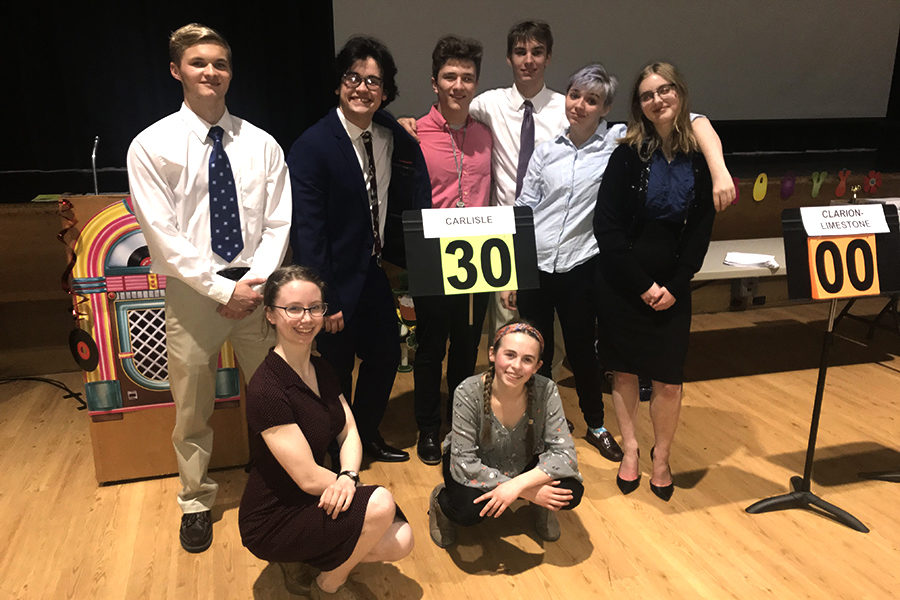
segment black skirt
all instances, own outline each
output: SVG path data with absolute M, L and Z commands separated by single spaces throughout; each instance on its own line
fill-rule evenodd
M 667 310 L 655 311 L 643 302 L 639 294 L 627 293 L 611 273 L 600 268 L 597 283 L 597 309 L 599 326 L 599 358 L 604 368 L 615 371 L 635 374 L 665 383 L 678 384 L 683 383 L 683 369 L 687 351 L 691 320 L 691 300 L 689 288 L 676 294 L 671 290 L 676 299 L 675 304 Z M 644 271 L 662 286 L 673 274 L 676 266 L 678 241 L 683 224 L 658 220 L 644 221 L 632 241 L 632 252 Z

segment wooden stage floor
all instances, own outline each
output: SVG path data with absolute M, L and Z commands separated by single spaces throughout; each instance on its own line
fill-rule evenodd
M 640 407 L 644 484 L 632 496 L 621 496 L 614 482 L 616 465 L 604 460 L 581 437 L 585 430 L 570 379 L 562 387 L 566 410 L 575 424 L 576 445 L 587 492 L 580 508 L 561 514 L 562 540 L 552 544 L 538 541 L 531 527 L 530 508 L 524 505 L 498 520 L 460 533 L 459 543 L 448 551 L 436 548 L 428 536 L 426 508 L 429 490 L 440 480 L 439 468 L 425 466 L 415 458 L 404 464 L 374 464 L 364 468 L 362 479 L 387 485 L 410 518 L 418 543 L 411 556 L 393 565 L 364 565 L 351 577 L 370 599 L 628 598 L 894 598 L 900 586 L 900 484 L 858 480 L 857 472 L 900 469 L 900 336 L 880 330 L 869 347 L 838 337 L 828 375 L 812 491 L 858 517 L 872 532 L 861 534 L 813 512 L 796 510 L 749 516 L 743 509 L 756 500 L 788 491 L 789 477 L 802 473 L 826 304 L 695 316 L 681 423 L 672 457 L 677 489 L 671 503 L 660 502 L 648 489 L 650 429 L 646 405 Z M 212 549 L 197 556 L 183 552 L 177 538 L 176 477 L 99 487 L 94 478 L 87 417 L 54 387 L 36 382 L 15 382 L 0 387 L 0 540 L 0 598 L 200 598 L 295 598 L 284 589 L 280 569 L 254 558 L 241 544 L 237 525 L 238 504 L 247 475 L 239 468 L 214 473 L 220 484 Z M 411 374 L 399 374 L 384 428 L 387 439 L 415 453 Z M 864 341 L 865 326 L 847 320 L 838 333 Z M 80 389 L 78 372 L 52 376 Z M 868 300 L 859 310 L 876 312 L 883 302 Z M 619 434 L 608 402 L 608 428 Z

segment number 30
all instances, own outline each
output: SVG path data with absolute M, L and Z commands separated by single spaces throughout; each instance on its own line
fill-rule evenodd
M 512 261 L 509 248 L 503 240 L 496 238 L 489 238 L 481 242 L 479 256 L 480 272 L 474 261 L 475 257 L 475 249 L 469 239 L 455 239 L 449 242 L 444 250 L 446 254 L 453 256 L 457 259 L 457 267 L 465 272 L 465 276 L 461 278 L 456 275 L 447 277 L 447 282 L 454 288 L 460 290 L 470 290 L 480 283 L 479 287 L 500 288 L 508 284 L 512 276 Z M 495 268 L 492 259 L 494 249 L 499 262 L 497 269 L 500 273 L 495 273 Z M 461 255 L 457 255 L 457 251 L 461 251 Z M 483 282 L 478 281 L 483 278 Z

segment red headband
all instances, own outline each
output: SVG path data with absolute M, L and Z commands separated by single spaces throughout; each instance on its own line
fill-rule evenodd
M 544 341 L 540 332 L 534 327 L 526 323 L 520 323 L 514 323 L 501 327 L 496 333 L 493 344 L 494 348 L 496 348 L 499 341 L 502 337 L 510 333 L 523 332 L 528 334 L 535 338 L 539 342 L 541 354 L 543 353 L 544 345 Z

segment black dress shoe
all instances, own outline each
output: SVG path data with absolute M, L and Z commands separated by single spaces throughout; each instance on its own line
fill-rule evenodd
M 417 445 L 417 454 L 422 462 L 429 465 L 435 465 L 440 464 L 442 457 L 438 431 L 422 431 L 420 433 Z
M 641 478 L 640 473 L 635 480 L 627 480 L 623 479 L 617 474 L 616 478 L 616 482 L 618 487 L 622 493 L 626 495 L 631 493 L 636 490 L 639 486 Z
M 390 446 L 382 439 L 374 440 L 363 442 L 363 449 L 367 456 L 373 461 L 392 462 L 403 462 L 409 460 L 409 455 L 406 451 Z
M 674 481 L 667 485 L 663 486 L 657 486 L 650 481 L 650 487 L 652 492 L 661 499 L 666 502 L 670 500 L 674 492 Z M 651 450 L 651 461 L 654 457 L 655 446 Z M 669 468 L 670 473 L 671 475 L 671 468 Z
M 620 477 L 617 471 L 616 481 L 617 485 L 622 493 L 626 495 L 631 493 L 636 490 L 639 486 L 642 475 L 639 470 L 637 478 L 633 480 L 626 480 Z M 638 460 L 640 456 L 640 452 L 638 449 Z
M 652 492 L 658 497 L 667 503 L 671 498 L 674 491 L 674 482 L 669 484 L 665 486 L 658 486 L 650 482 L 650 487 Z
M 193 553 L 199 553 L 205 551 L 211 545 L 212 537 L 212 529 L 211 514 L 209 510 L 200 512 L 184 514 L 181 521 L 180 532 L 180 541 L 183 548 L 187 551 Z
M 596 447 L 604 458 L 613 462 L 621 462 L 624 455 L 621 448 L 609 431 L 605 431 L 600 434 L 595 434 L 589 428 L 586 433 L 585 438 L 590 444 Z

